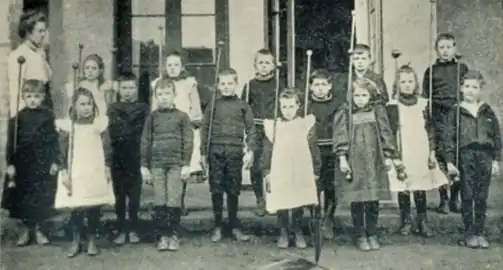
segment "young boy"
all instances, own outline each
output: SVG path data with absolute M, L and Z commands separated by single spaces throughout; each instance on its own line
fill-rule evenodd
M 353 82 L 357 80 L 358 78 L 368 80 L 370 84 L 374 85 L 377 90 L 378 94 L 377 101 L 383 104 L 387 104 L 389 97 L 387 89 L 383 79 L 381 76 L 370 69 L 371 61 L 371 50 L 369 46 L 365 44 L 356 44 L 351 54 L 352 61 L 354 70 L 353 75 Z
M 239 222 L 237 217 L 238 209 L 238 199 L 241 191 L 242 177 L 244 138 L 246 133 L 246 144 L 250 151 L 255 151 L 255 128 L 252 111 L 248 104 L 235 95 L 238 80 L 237 73 L 233 68 L 219 72 L 218 77 L 218 89 L 220 93 L 213 106 L 209 105 L 204 114 L 201 130 L 201 152 L 203 164 L 208 164 L 210 189 L 215 220 L 215 228 L 211 237 L 212 242 L 219 242 L 222 237 L 222 226 L 223 194 L 226 193 L 229 224 L 232 234 L 237 240 L 246 241 L 251 238 L 239 229 Z M 252 159 L 246 167 L 250 167 L 253 160 L 253 154 L 249 154 Z M 206 148 L 209 142 L 209 149 Z
M 276 63 L 276 59 L 272 52 L 266 49 L 260 49 L 255 56 L 254 67 L 257 75 L 245 85 L 241 95 L 241 99 L 245 100 L 250 106 L 255 118 L 256 136 L 256 149 L 254 153 L 255 161 L 251 169 L 251 179 L 252 185 L 257 201 L 257 206 L 256 215 L 263 216 L 266 214 L 265 207 L 265 203 L 263 191 L 263 173 L 260 168 L 259 160 L 263 151 L 263 141 L 265 138 L 263 123 L 264 119 L 274 119 L 275 97 L 277 79 L 275 75 Z M 285 84 L 280 81 L 279 85 L 279 89 L 283 89 Z
M 134 73 L 124 73 L 118 77 L 118 102 L 109 105 L 108 111 L 109 123 L 109 129 L 113 154 L 113 164 L 112 168 L 113 184 L 116 201 L 115 208 L 117 219 L 117 225 L 118 235 L 114 242 L 118 245 L 122 245 L 126 243 L 127 237 L 131 244 L 137 244 L 140 240 L 137 233 L 138 219 L 138 215 L 142 182 L 140 168 L 140 157 L 139 153 L 141 137 L 145 120 L 148 114 L 148 105 L 138 101 L 138 94 L 137 79 Z M 129 214 L 130 224 L 126 227 L 126 199 L 128 202 L 127 207 Z
M 444 127 L 442 126 L 448 114 L 456 103 L 458 88 L 460 84 L 457 77 L 459 68 L 460 79 L 465 75 L 468 70 L 467 66 L 462 63 L 458 63 L 455 58 L 456 52 L 456 43 L 455 38 L 452 34 L 444 33 L 439 35 L 436 41 L 435 47 L 438 58 L 432 66 L 432 89 L 430 89 L 430 70 L 428 67 L 424 73 L 423 86 L 423 97 L 428 99 L 431 104 L 431 112 L 432 122 L 434 126 L 436 141 L 439 141 L 442 135 Z M 447 186 L 441 187 L 439 190 L 441 200 L 438 208 L 438 212 L 446 214 L 450 211 L 459 212 L 459 205 L 458 198 L 460 190 L 459 183 L 455 182 L 450 188 L 451 194 L 450 201 L 448 193 Z M 440 148 L 440 144 L 437 144 L 436 157 L 438 164 L 445 173 L 446 169 L 445 158 Z
M 321 170 L 319 182 L 319 187 L 324 190 L 324 207 L 325 215 L 327 215 L 326 222 L 323 226 L 325 237 L 328 239 L 333 239 L 333 222 L 336 205 L 337 204 L 335 190 L 335 175 L 338 161 L 332 151 L 333 125 L 333 120 L 335 113 L 345 101 L 344 97 L 335 97 L 332 92 L 332 76 L 325 70 L 321 69 L 313 72 L 310 78 L 310 88 L 311 94 L 308 109 L 316 118 L 316 124 L 317 144 L 320 150 L 321 156 Z
M 192 124 L 187 113 L 181 111 L 174 106 L 176 91 L 174 83 L 171 79 L 163 78 L 155 83 L 153 88 L 158 107 L 146 119 L 141 140 L 141 172 L 147 184 L 153 185 L 154 193 L 154 220 L 160 239 L 157 246 L 159 251 L 176 251 L 179 247 L 178 233 L 181 216 L 181 199 L 184 182 L 190 177 L 190 164 L 193 147 L 193 133 Z
M 24 223 L 17 245 L 22 246 L 28 245 L 34 236 L 37 244 L 44 245 L 49 244 L 49 240 L 41 230 L 40 224 L 51 215 L 56 191 L 56 179 L 54 175 L 58 172 L 59 156 L 59 138 L 55 125 L 54 113 L 43 104 L 45 93 L 45 86 L 43 82 L 36 80 L 26 80 L 22 87 L 22 98 L 25 106 L 9 122 L 6 157 L 7 165 L 7 180 L 3 189 L 2 208 L 9 210 L 11 218 L 19 219 Z
M 463 98 L 457 108 L 452 109 L 448 115 L 446 129 L 444 135 L 445 151 L 448 170 L 450 174 L 459 174 L 461 191 L 462 203 L 461 209 L 465 232 L 465 237 L 459 244 L 472 248 L 488 248 L 489 244 L 483 235 L 486 215 L 487 201 L 491 177 L 498 174 L 502 147 L 500 129 L 496 115 L 490 106 L 480 100 L 480 93 L 485 81 L 479 71 L 469 71 L 464 75 L 461 90 Z M 456 161 L 456 151 L 462 153 L 457 161 L 459 167 L 455 167 Z M 457 131 L 459 125 L 459 139 L 456 139 Z M 459 123 L 456 115 L 459 108 Z

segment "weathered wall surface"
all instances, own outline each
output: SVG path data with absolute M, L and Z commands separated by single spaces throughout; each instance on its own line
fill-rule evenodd
M 501 0 L 437 0 L 438 18 L 438 32 L 449 32 L 453 34 L 457 37 L 458 51 L 464 56 L 463 61 L 471 68 L 480 70 L 483 74 L 487 82 L 483 95 L 484 99 L 492 106 L 499 118 L 502 126 L 503 122 L 503 77 L 503 5 Z M 492 181 L 489 202 L 492 207 L 501 207 L 503 204 L 503 177 L 497 178 Z

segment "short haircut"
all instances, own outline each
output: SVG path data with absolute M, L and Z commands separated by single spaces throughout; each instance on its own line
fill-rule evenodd
M 456 44 L 456 40 L 454 35 L 450 33 L 440 33 L 437 37 L 435 44 L 435 48 L 437 48 L 440 41 L 446 40 L 453 41 L 453 45 L 455 46 Z
M 164 60 L 170 57 L 176 57 L 180 58 L 180 59 L 182 66 L 185 65 L 185 60 L 181 52 L 177 51 L 171 51 L 167 52 L 164 56 Z
M 323 79 L 328 81 L 328 83 L 332 83 L 332 75 L 325 69 L 318 69 L 314 71 L 313 71 L 310 77 L 310 79 L 309 83 L 311 84 L 313 83 L 315 79 Z
M 276 58 L 273 52 L 270 50 L 266 48 L 261 48 L 263 49 L 258 50 L 255 55 L 254 62 L 256 62 L 258 55 L 268 55 L 272 57 L 273 58 L 273 62 L 275 62 L 272 64 L 276 64 L 275 61 Z
M 44 13 L 38 10 L 31 10 L 24 12 L 20 17 L 20 19 L 18 29 L 18 34 L 21 39 L 25 39 L 29 33 L 33 32 L 35 26 L 38 22 L 42 22 L 47 23 L 47 19 Z
M 359 44 L 356 44 L 351 52 L 351 54 L 361 54 L 367 52 L 370 56 L 371 54 L 371 47 L 369 45 L 361 43 L 357 43 Z
M 294 88 L 286 88 L 282 90 L 279 96 L 279 99 L 295 99 L 297 103 L 301 104 L 300 103 L 300 92 L 298 89 Z
M 237 83 L 238 79 L 238 76 L 237 71 L 231 68 L 227 68 L 229 69 L 224 69 L 218 72 L 218 82 L 220 81 L 220 77 L 223 76 L 234 76 L 234 79 Z
M 129 81 L 137 81 L 137 76 L 132 72 L 130 72 L 126 71 L 128 72 L 123 72 L 118 75 L 117 80 L 118 82 Z
M 174 94 L 176 95 L 176 88 L 173 80 L 169 78 L 165 77 L 162 77 L 162 78 L 155 82 L 153 89 L 154 90 L 154 94 L 157 94 L 157 91 L 160 89 L 172 89 Z
M 464 83 L 465 80 L 478 80 L 480 84 L 481 87 L 485 85 L 485 80 L 481 72 L 477 70 L 470 70 L 464 75 L 462 79 L 462 83 Z
M 30 79 L 24 81 L 22 87 L 22 93 L 34 93 L 45 94 L 46 92 L 46 88 L 45 83 L 39 80 Z

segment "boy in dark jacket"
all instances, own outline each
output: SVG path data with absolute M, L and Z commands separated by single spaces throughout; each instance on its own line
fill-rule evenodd
M 324 189 L 324 209 L 327 221 L 323 226 L 325 237 L 328 239 L 333 239 L 333 222 L 336 205 L 337 203 L 335 191 L 335 173 L 339 171 L 334 169 L 338 167 L 338 160 L 335 156 L 332 150 L 333 126 L 333 120 L 335 113 L 345 101 L 344 96 L 339 97 L 333 96 L 332 85 L 332 76 L 325 70 L 316 70 L 311 75 L 309 84 L 311 92 L 308 109 L 316 118 L 316 124 L 317 144 L 320 150 L 321 156 L 321 170 L 319 182 L 319 188 Z
M 263 123 L 264 119 L 274 119 L 275 97 L 277 79 L 275 75 L 276 63 L 276 59 L 272 52 L 266 49 L 260 49 L 255 56 L 255 65 L 256 77 L 248 82 L 246 84 L 242 92 L 241 99 L 245 100 L 250 106 L 255 118 L 255 125 L 257 134 L 256 141 L 256 149 L 254 153 L 255 161 L 251 169 L 251 179 L 252 185 L 257 201 L 257 209 L 256 214 L 259 216 L 264 216 L 266 212 L 265 209 L 265 203 L 263 191 L 263 183 L 261 167 L 259 163 L 263 149 L 263 142 L 265 138 Z M 284 85 L 280 80 L 279 89 L 283 89 Z
M 438 58 L 432 66 L 432 71 L 430 72 L 430 67 L 426 69 L 423 79 L 423 97 L 428 99 L 431 104 L 431 113 L 432 120 L 431 122 L 434 126 L 436 141 L 440 141 L 443 131 L 442 123 L 444 123 L 447 116 L 457 101 L 456 101 L 460 83 L 457 78 L 459 69 L 460 80 L 465 75 L 468 70 L 466 65 L 458 62 L 455 58 L 456 52 L 456 44 L 455 37 L 450 34 L 444 33 L 439 35 L 436 41 L 435 47 Z M 460 189 L 458 183 L 454 183 L 451 187 L 451 196 L 449 201 L 448 186 L 443 186 L 439 190 L 441 200 L 437 211 L 445 214 L 449 212 L 449 209 L 454 212 L 459 212 L 459 205 L 458 198 Z M 435 151 L 440 168 L 445 172 L 446 163 L 443 151 L 440 147 L 439 143 Z M 432 89 L 430 89 L 430 73 L 432 74 Z
M 183 185 L 190 176 L 190 164 L 193 147 L 193 128 L 188 114 L 177 109 L 174 105 L 176 91 L 173 80 L 167 78 L 163 78 L 154 84 L 154 93 L 159 107 L 146 118 L 141 141 L 141 173 L 147 183 L 153 185 L 154 193 L 154 220 L 160 239 L 157 247 L 159 251 L 176 251 L 179 247 L 178 231 L 181 217 L 181 208 Z
M 218 89 L 221 95 L 216 100 L 213 106 L 209 105 L 204 114 L 201 130 L 201 149 L 202 163 L 208 164 L 210 189 L 215 220 L 215 228 L 211 237 L 212 242 L 217 242 L 221 240 L 222 234 L 223 193 L 226 193 L 229 224 L 232 234 L 237 240 L 246 241 L 251 238 L 239 229 L 237 214 L 238 210 L 238 200 L 241 190 L 245 135 L 249 154 L 253 160 L 253 152 L 256 148 L 255 143 L 256 134 L 252 111 L 249 105 L 243 100 L 236 96 L 235 92 L 237 84 L 237 74 L 235 70 L 230 69 L 219 72 L 218 79 Z M 245 165 L 250 168 L 252 161 Z
M 462 203 L 461 209 L 465 232 L 465 238 L 459 243 L 471 248 L 488 248 L 489 244 L 483 235 L 486 215 L 487 201 L 491 178 L 499 173 L 499 165 L 502 147 L 499 123 L 495 113 L 488 104 L 480 101 L 480 91 L 484 84 L 483 76 L 477 71 L 470 71 L 464 76 L 461 88 L 463 99 L 448 115 L 443 141 L 448 170 L 450 174 L 459 174 L 461 191 Z M 457 123 L 457 112 L 459 108 L 459 123 Z
M 117 218 L 117 228 L 119 233 L 117 237 L 114 241 L 117 245 L 122 245 L 126 243 L 126 238 L 129 238 L 129 242 L 133 244 L 140 242 L 137 232 L 138 214 L 139 208 L 142 182 L 140 170 L 140 155 L 139 155 L 141 136 L 143 128 L 148 112 L 148 105 L 138 101 L 138 89 L 136 76 L 132 73 L 124 73 L 118 77 L 119 88 L 118 98 L 118 102 L 109 105 L 108 111 L 109 123 L 109 130 L 113 152 L 113 161 L 112 172 L 113 184 L 116 201 L 115 207 Z M 130 223 L 126 229 L 126 199 L 128 202 L 128 208 Z

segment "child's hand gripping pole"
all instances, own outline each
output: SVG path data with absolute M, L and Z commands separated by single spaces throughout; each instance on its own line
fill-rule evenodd
M 23 79 L 22 76 L 23 66 L 27 60 L 22 56 L 17 57 L 18 69 L 18 90 L 16 98 L 16 102 L 15 111 L 10 112 L 10 118 L 14 117 L 14 124 L 12 132 L 13 133 L 12 144 L 12 149 L 8 149 L 15 155 L 17 148 L 18 130 L 19 122 L 18 118 L 18 114 L 22 92 L 22 83 Z M 7 171 L 8 182 L 7 185 L 8 188 L 13 188 L 16 186 L 15 181 L 15 175 L 16 173 L 14 165 L 9 164 Z
M 203 177 L 208 180 L 209 176 L 209 171 L 208 158 L 211 142 L 211 136 L 215 110 L 215 105 L 218 88 L 218 76 L 220 68 L 222 51 L 225 44 L 223 41 L 218 41 L 217 54 L 215 66 L 215 71 L 214 88 L 210 104 L 210 116 L 208 120 L 208 128 L 207 139 L 205 149 L 205 156 L 202 157 L 201 161 L 201 165 L 203 172 Z
M 353 10 L 351 14 L 352 18 L 351 30 L 350 41 L 350 48 L 348 52 L 349 57 L 348 78 L 347 92 L 348 116 L 348 125 L 349 141 L 348 156 L 351 149 L 351 143 L 353 131 L 353 121 L 352 117 L 353 99 L 353 94 L 352 96 L 353 90 L 353 61 L 352 56 L 354 48 L 355 35 L 356 27 L 356 12 Z M 343 173 L 345 173 L 345 177 L 347 181 L 352 181 L 352 173 L 348 163 L 347 170 Z
M 456 124 L 455 122 L 456 127 L 455 142 L 456 142 L 455 147 L 455 165 L 457 173 L 453 173 L 452 175 L 453 177 L 453 181 L 456 182 L 460 180 L 459 171 L 459 165 L 460 153 L 459 149 L 460 129 L 460 116 L 461 88 L 460 90 L 461 82 L 461 69 L 460 71 L 461 64 L 460 59 L 461 61 L 462 55 L 458 53 L 455 56 L 457 67 L 457 80 L 456 103 Z

